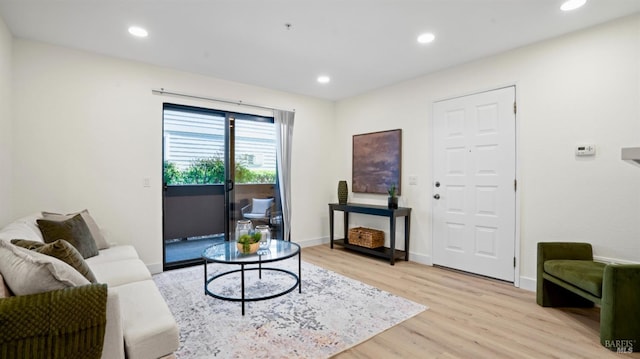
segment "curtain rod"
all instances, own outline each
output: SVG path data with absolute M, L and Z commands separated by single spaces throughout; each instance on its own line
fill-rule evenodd
M 236 101 L 224 99 L 202 96 L 170 91 L 165 90 L 163 87 L 159 89 L 152 89 L 152 94 L 165 95 L 169 95 L 196 99 L 210 101 L 232 104 L 270 110 L 290 111 L 288 110 L 284 110 L 272 107 L 265 106 L 247 103 L 240 100 Z M 295 112 L 295 109 L 292 110 Z

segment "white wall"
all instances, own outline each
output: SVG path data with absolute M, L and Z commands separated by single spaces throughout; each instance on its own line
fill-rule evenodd
M 218 105 L 152 95 L 151 88 L 160 88 L 296 109 L 293 167 L 293 240 L 310 241 L 328 237 L 327 202 L 336 200 L 337 180 L 351 178 L 351 136 L 356 133 L 403 128 L 403 192 L 400 205 L 413 207 L 411 259 L 429 263 L 431 254 L 431 113 L 433 101 L 516 83 L 519 102 L 518 168 L 520 199 L 521 278 L 534 279 L 537 241 L 563 240 L 592 242 L 598 256 L 639 262 L 640 169 L 620 161 L 620 147 L 640 145 L 640 17 L 636 16 L 443 71 L 333 104 L 325 101 L 106 57 L 25 40 L 12 40 L 0 25 L 0 61 L 13 60 L 13 73 L 0 66 L 0 91 L 7 91 L 6 79 L 13 75 L 12 94 L 0 96 L 0 167 L 13 162 L 13 184 L 0 183 L 0 224 L 9 211 L 13 217 L 41 210 L 73 211 L 88 207 L 114 241 L 134 244 L 147 264 L 157 269 L 161 262 L 161 105 L 163 101 L 213 107 Z M 594 159 L 578 160 L 573 156 L 573 146 L 585 142 L 596 143 L 598 152 Z M 350 194 L 351 201 L 385 204 L 385 196 Z M 375 218 L 353 215 L 354 223 L 384 228 L 386 224 Z M 408 175 L 418 175 L 418 186 L 408 186 Z M 143 188 L 142 178 L 151 178 L 151 189 Z M 8 193 L 13 192 L 13 206 L 7 212 Z M 12 120 L 7 120 L 8 109 L 12 107 Z
M 297 241 L 320 238 L 326 230 L 318 219 L 326 213 L 327 194 L 333 162 L 323 152 L 333 133 L 334 106 L 331 102 L 221 80 L 88 53 L 26 40 L 14 40 L 13 76 L 14 114 L 13 130 L 14 142 L 14 215 L 18 216 L 41 210 L 62 211 L 76 211 L 87 207 L 112 240 L 135 245 L 144 261 L 155 271 L 162 267 L 162 244 L 161 170 L 162 162 L 162 102 L 168 102 L 225 109 L 221 104 L 185 100 L 180 98 L 153 95 L 150 90 L 157 88 L 266 105 L 296 111 L 294 135 L 292 186 L 293 209 L 292 238 Z M 232 110 L 256 113 L 251 108 L 234 106 Z M 151 188 L 143 188 L 144 177 L 150 178 Z
M 0 170 L 0 223 L 4 223 L 10 220 L 12 215 L 12 204 L 11 200 L 12 180 L 12 136 L 11 101 L 12 58 L 12 36 L 1 17 L 0 18 Z
M 527 281 L 535 277 L 536 243 L 540 241 L 586 241 L 593 244 L 595 255 L 640 262 L 640 169 L 620 160 L 620 147 L 640 145 L 640 16 L 635 16 L 432 74 L 337 103 L 336 108 L 337 132 L 342 135 L 336 145 L 344 160 L 339 163 L 339 177 L 351 179 L 351 136 L 358 133 L 399 128 L 403 128 L 402 205 L 413 207 L 411 258 L 427 262 L 431 260 L 432 151 L 431 128 L 432 102 L 511 84 L 517 84 L 518 110 L 518 167 L 520 202 L 521 277 Z M 579 159 L 574 156 L 574 146 L 581 143 L 595 143 L 598 149 L 595 158 Z M 352 200 L 384 204 L 386 196 L 367 196 L 350 194 Z M 418 175 L 419 183 L 415 186 L 408 186 L 408 175 Z

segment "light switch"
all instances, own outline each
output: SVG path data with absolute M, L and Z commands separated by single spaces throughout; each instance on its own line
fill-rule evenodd
M 417 185 L 418 183 L 418 176 L 414 175 L 410 175 L 409 178 L 409 185 Z
M 595 145 L 593 144 L 583 144 L 576 146 L 575 153 L 576 156 L 594 156 L 595 154 Z
M 148 188 L 150 187 L 150 178 L 146 177 L 144 178 L 143 179 L 143 187 Z

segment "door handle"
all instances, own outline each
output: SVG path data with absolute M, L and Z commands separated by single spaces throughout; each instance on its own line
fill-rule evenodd
M 234 187 L 234 183 L 233 180 L 227 180 L 227 192 L 228 192 L 232 191 Z
M 434 199 L 439 200 L 440 199 L 440 195 L 439 194 L 435 194 L 433 197 Z

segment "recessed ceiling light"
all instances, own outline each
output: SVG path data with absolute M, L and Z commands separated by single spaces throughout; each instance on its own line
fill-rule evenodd
M 561 6 L 561 10 L 564 11 L 571 11 L 579 8 L 586 4 L 586 0 L 569 0 L 564 2 Z
M 317 82 L 322 83 L 320 84 L 325 84 L 330 82 L 330 77 L 328 76 L 322 75 L 317 78 Z
M 432 33 L 425 33 L 418 36 L 417 41 L 422 44 L 425 44 L 433 42 L 435 39 L 435 35 Z
M 128 30 L 131 35 L 138 37 L 146 37 L 148 36 L 148 32 L 144 28 L 136 26 L 130 26 Z

